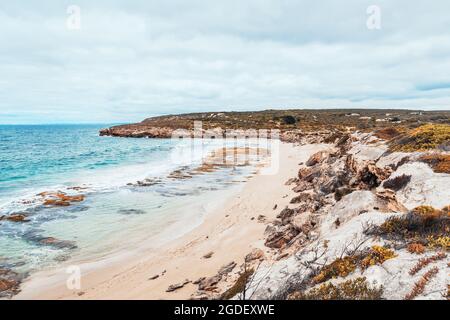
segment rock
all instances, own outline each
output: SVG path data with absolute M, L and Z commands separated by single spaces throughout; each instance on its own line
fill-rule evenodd
M 370 189 L 374 188 L 380 185 L 382 181 L 388 178 L 392 172 L 392 169 L 388 168 L 383 169 L 378 167 L 373 163 L 368 163 L 363 169 L 358 172 L 358 177 L 357 179 L 367 186 L 369 190 Z
M 294 183 L 298 182 L 298 179 L 296 178 L 291 178 L 284 184 L 288 186 Z
M 246 255 L 245 260 L 246 262 L 250 262 L 256 260 L 260 260 L 264 259 L 264 253 L 261 249 L 257 248 L 254 248 L 250 253 Z
M 47 245 L 55 247 L 61 249 L 74 249 L 78 247 L 76 245 L 74 241 L 61 240 L 51 237 L 46 237 L 39 240 L 39 243 L 43 245 Z
M 306 168 L 300 168 L 298 172 L 298 177 L 300 180 L 305 178 L 305 177 L 309 175 L 314 171 L 312 170 L 314 169 L 310 168 L 304 167 Z
M 179 289 L 183 287 L 187 284 L 191 282 L 187 279 L 183 281 L 183 282 L 171 285 L 170 285 L 166 291 L 167 292 L 172 292 Z
M 66 201 L 51 199 L 49 199 L 44 201 L 43 205 L 50 206 L 70 206 L 70 202 Z
M 314 179 L 319 177 L 321 176 L 323 172 L 322 171 L 323 169 L 319 166 L 312 168 L 310 172 L 304 176 L 302 180 L 309 183 L 313 182 Z
M 267 235 L 275 232 L 276 231 L 276 227 L 273 225 L 268 225 L 265 230 L 264 233 L 264 235 Z
M 205 278 L 199 282 L 198 289 L 204 291 L 211 291 L 215 289 L 216 289 L 216 284 L 220 281 L 222 277 L 219 274 L 212 277 L 206 278 Z
M 324 151 L 320 151 L 314 154 L 309 158 L 305 164 L 309 167 L 313 166 L 323 161 L 327 153 L 323 152 Z
M 171 138 L 174 131 L 174 129 L 167 127 L 156 127 L 139 124 L 137 125 L 126 125 L 116 126 L 109 128 L 102 129 L 98 132 L 100 136 L 129 137 L 132 138 L 142 138 L 146 137 L 151 138 Z
M 309 183 L 305 181 L 300 181 L 292 190 L 297 193 L 305 191 L 312 188 L 313 186 Z
M 146 187 L 155 185 L 160 183 L 162 181 L 159 179 L 153 179 L 147 178 L 141 181 L 137 181 L 135 185 L 141 187 Z
M 377 192 L 376 194 L 378 206 L 379 207 L 381 211 L 388 212 L 408 212 L 407 208 L 397 201 L 396 194 L 394 191 L 388 189 Z
M 83 195 L 75 195 L 71 196 L 66 194 L 67 193 L 59 192 L 43 192 L 38 194 L 40 196 L 45 198 L 43 204 L 43 205 L 50 206 L 70 206 L 71 202 L 81 202 L 85 200 L 85 196 Z
M 203 281 L 205 278 L 206 280 L 206 277 L 202 277 L 198 279 L 192 282 L 192 283 L 196 285 Z
M 209 252 L 203 256 L 204 259 L 208 259 L 211 258 L 214 253 L 215 252 L 210 251 L 212 252 Z
M 119 214 L 132 215 L 136 215 L 145 214 L 147 213 L 143 210 L 137 209 L 121 209 L 117 211 Z
M 8 221 L 15 222 L 29 222 L 30 220 L 25 218 L 27 218 L 27 215 L 23 214 L 11 214 L 13 215 L 5 216 L 1 217 L 0 220 L 4 219 Z
M 219 275 L 224 276 L 231 272 L 235 267 L 236 265 L 237 264 L 233 261 L 221 267 L 219 271 L 218 272 Z
M 292 226 L 297 230 L 306 234 L 311 230 L 313 226 L 311 224 L 311 212 L 304 212 L 294 216 L 291 221 Z
M 21 290 L 19 290 L 21 278 L 17 273 L 9 269 L 0 267 L 0 298 L 4 297 L 9 298 L 18 293 Z
M 290 241 L 299 233 L 293 226 L 289 225 L 283 227 L 268 235 L 265 242 L 265 246 L 269 247 L 270 248 L 275 248 L 279 249 L 284 247 Z
M 334 197 L 336 201 L 340 201 L 345 195 L 349 194 L 354 191 L 354 189 L 344 186 L 346 187 L 341 187 L 337 189 L 336 190 L 334 196 Z
M 304 202 L 309 202 L 317 200 L 317 198 L 318 198 L 316 194 L 307 192 L 302 192 L 297 196 L 292 199 L 291 199 L 290 203 L 292 204 Z
M 263 215 L 258 215 L 257 220 L 262 223 L 266 221 L 266 217 Z
M 160 277 L 158 276 L 160 275 L 155 275 L 151 277 L 147 280 L 154 280 Z
M 274 259 L 277 261 L 278 261 L 284 258 L 289 256 L 290 255 L 286 252 L 284 253 L 283 253 L 279 255 Z
M 296 211 L 293 209 L 291 209 L 287 207 L 281 211 L 277 216 L 277 218 L 281 219 L 282 223 L 285 224 L 289 221 L 290 217 L 294 215 Z
M 275 204 L 273 208 L 273 210 L 276 210 L 277 208 L 277 204 Z
M 13 280 L 1 279 L 0 277 L 0 293 L 10 290 L 11 290 L 17 286 L 18 286 L 18 282 Z

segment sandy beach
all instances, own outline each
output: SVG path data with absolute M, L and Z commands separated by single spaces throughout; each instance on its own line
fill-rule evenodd
M 281 208 L 287 206 L 294 193 L 289 186 L 285 185 L 286 181 L 297 174 L 299 163 L 304 162 L 314 153 L 327 146 L 325 145 L 306 145 L 300 147 L 285 143 L 280 143 L 280 163 L 278 173 L 274 175 L 256 175 L 247 181 L 240 192 L 235 196 L 224 200 L 220 207 L 207 214 L 202 224 L 186 234 L 156 250 L 143 251 L 138 254 L 125 253 L 97 261 L 89 261 L 80 265 L 81 275 L 81 289 L 69 290 L 66 283 L 69 276 L 66 272 L 66 267 L 54 270 L 49 270 L 36 273 L 23 283 L 22 290 L 14 299 L 189 299 L 196 293 L 198 285 L 191 283 L 200 278 L 214 276 L 221 267 L 231 262 L 237 263 L 237 267 L 217 285 L 220 290 L 231 286 L 246 255 L 256 248 L 262 249 L 268 260 L 274 253 L 264 246 L 264 231 L 269 221 L 273 220 Z M 165 292 L 170 285 L 186 282 L 190 282 L 173 292 Z M 264 222 L 256 218 L 261 215 L 265 217 Z M 210 258 L 203 257 L 209 253 Z

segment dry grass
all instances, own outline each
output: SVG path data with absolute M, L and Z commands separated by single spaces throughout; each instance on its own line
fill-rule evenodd
M 418 282 L 416 282 L 413 288 L 410 293 L 409 293 L 405 296 L 405 300 L 412 300 L 418 296 L 419 295 L 423 293 L 426 285 L 430 280 L 436 276 L 439 271 L 438 267 L 434 267 L 424 274 Z
M 449 250 L 450 246 L 450 237 L 448 236 L 450 231 L 450 218 L 446 211 L 436 209 L 430 206 L 421 206 L 414 209 L 410 212 L 402 216 L 395 216 L 388 219 L 382 224 L 366 230 L 366 234 L 380 236 L 388 240 L 397 241 L 401 243 L 419 243 L 424 245 L 431 249 L 440 249 Z
M 374 134 L 377 137 L 384 140 L 390 140 L 400 135 L 401 133 L 400 131 L 395 128 L 391 127 L 387 127 L 389 128 L 385 128 L 375 131 Z
M 310 289 L 306 292 L 301 292 L 297 291 L 288 296 L 288 300 L 381 300 L 382 298 L 383 288 L 372 285 L 368 283 L 365 277 L 361 277 L 352 280 L 348 280 L 342 283 L 336 284 L 329 283 L 320 285 L 319 287 Z
M 240 274 L 240 275 L 233 286 L 226 291 L 225 291 L 221 297 L 221 299 L 227 300 L 232 298 L 238 294 L 243 292 L 248 282 L 252 275 L 253 275 L 254 271 L 253 269 L 249 269 Z
M 420 243 L 410 243 L 407 248 L 408 252 L 415 254 L 422 254 L 426 251 L 425 250 L 426 247 Z
M 445 173 L 450 174 L 450 155 L 438 154 L 427 154 L 418 159 L 430 165 L 434 172 L 439 173 Z
M 430 123 L 411 130 L 407 133 L 403 134 L 392 140 L 390 147 L 391 151 L 409 152 L 420 151 L 424 151 L 436 149 L 450 140 L 450 124 L 432 124 Z
M 446 257 L 448 256 L 444 253 L 442 252 L 440 253 L 439 253 L 430 257 L 419 259 L 419 260 L 415 266 L 409 271 L 409 274 L 412 276 L 416 274 L 421 270 L 431 263 L 441 260 L 448 258 Z

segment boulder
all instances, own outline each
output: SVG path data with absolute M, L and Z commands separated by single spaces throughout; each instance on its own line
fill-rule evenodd
M 0 217 L 0 220 L 2 220 L 4 219 L 8 221 L 15 222 L 28 222 L 31 220 L 27 219 L 27 214 L 11 214 L 13 215 L 5 216 Z

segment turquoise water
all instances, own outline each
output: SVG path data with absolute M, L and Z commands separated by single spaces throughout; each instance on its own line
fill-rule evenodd
M 106 125 L 50 125 L 46 126 L 0 126 L 0 217 L 22 212 L 27 215 L 28 222 L 12 222 L 4 220 L 0 221 L 0 265 L 7 266 L 17 271 L 26 273 L 57 265 L 71 259 L 100 259 L 121 250 L 138 250 L 145 243 L 159 243 L 150 239 L 158 237 L 167 241 L 191 229 L 200 223 L 211 205 L 219 203 L 224 197 L 224 190 L 231 190 L 255 169 L 250 167 L 224 168 L 214 172 L 194 176 L 186 180 L 168 178 L 168 174 L 174 170 L 189 167 L 198 167 L 204 154 L 190 154 L 187 158 L 182 151 L 192 147 L 189 141 L 175 141 L 168 139 L 135 139 L 99 137 L 97 132 Z M 73 195 L 84 194 L 85 200 L 66 207 L 45 206 L 39 192 L 62 192 Z M 136 186 L 136 182 L 147 178 L 159 180 L 157 184 L 146 186 Z M 206 151 L 222 147 L 221 142 L 212 140 L 206 143 Z M 49 237 L 57 239 L 59 243 L 47 244 L 44 240 Z M 79 191 L 72 187 L 83 187 Z

